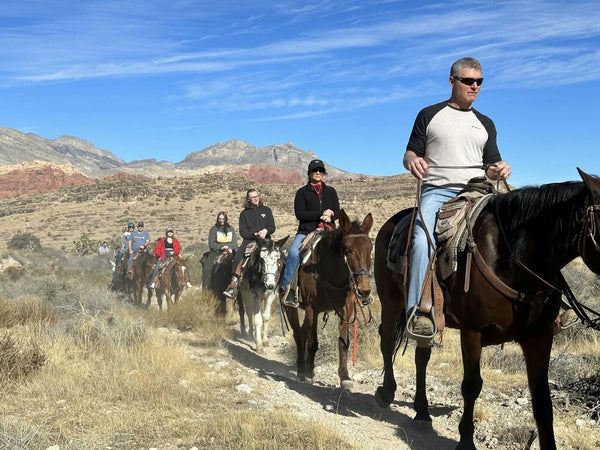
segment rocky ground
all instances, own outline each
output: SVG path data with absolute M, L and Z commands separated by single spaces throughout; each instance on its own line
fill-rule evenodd
M 340 391 L 337 373 L 337 358 L 318 362 L 314 384 L 299 382 L 295 374 L 295 348 L 290 334 L 285 337 L 276 329 L 264 354 L 259 355 L 254 350 L 252 341 L 241 337 L 238 325 L 236 337 L 228 341 L 215 358 L 213 349 L 209 353 L 199 345 L 194 345 L 194 334 L 183 335 L 193 358 L 219 372 L 226 370 L 235 374 L 237 390 L 247 393 L 248 402 L 261 410 L 290 410 L 304 419 L 325 424 L 345 436 L 353 448 L 388 449 L 454 449 L 459 440 L 458 425 L 462 412 L 462 400 L 459 381 L 436 376 L 433 367 L 428 379 L 428 393 L 432 423 L 414 423 L 413 418 L 412 401 L 415 391 L 414 370 L 398 370 L 395 375 L 399 385 L 395 400 L 389 409 L 382 409 L 376 403 L 373 395 L 382 378 L 381 372 L 360 361 L 350 370 L 354 385 L 351 391 Z M 499 448 L 506 449 L 539 448 L 531 411 L 529 391 L 521 386 L 502 393 L 485 384 L 478 404 L 484 405 L 476 424 L 476 447 L 481 448 Z M 592 404 L 597 395 L 578 397 L 564 390 L 554 389 L 553 396 L 555 409 L 583 407 L 586 397 Z M 596 444 L 600 444 L 600 433 L 591 406 L 583 412 L 576 426 L 583 430 L 593 429 L 596 436 Z M 559 448 L 573 448 L 572 444 L 560 437 L 562 433 L 557 431 L 557 444 Z M 413 350 L 410 346 L 403 358 L 412 358 Z M 555 430 L 563 426 L 555 415 Z

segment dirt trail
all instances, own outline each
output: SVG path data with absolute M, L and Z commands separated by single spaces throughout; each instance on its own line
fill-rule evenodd
M 463 403 L 458 393 L 460 387 L 440 384 L 430 379 L 431 402 L 430 411 L 433 418 L 433 426 L 428 424 L 416 424 L 413 420 L 412 399 L 415 391 L 414 374 L 397 374 L 397 381 L 404 377 L 406 384 L 398 387 L 395 402 L 387 409 L 379 408 L 374 399 L 374 393 L 382 378 L 381 372 L 358 362 L 350 370 L 354 385 L 352 391 L 341 391 L 337 371 L 337 357 L 326 363 L 321 362 L 316 368 L 315 381 L 313 385 L 298 381 L 295 372 L 295 348 L 290 336 L 284 337 L 275 329 L 264 354 L 256 354 L 252 341 L 238 336 L 227 342 L 219 355 L 218 361 L 204 361 L 219 366 L 233 364 L 238 372 L 238 386 L 247 386 L 250 391 L 248 399 L 270 410 L 286 409 L 306 419 L 325 424 L 333 430 L 342 431 L 355 448 L 386 449 L 445 449 L 454 448 L 458 441 L 458 422 L 461 413 L 456 406 Z M 191 345 L 190 349 L 196 359 L 203 359 L 201 346 Z M 435 403 L 441 401 L 448 403 Z

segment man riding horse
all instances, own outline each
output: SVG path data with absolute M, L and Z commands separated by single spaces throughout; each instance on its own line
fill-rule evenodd
M 250 243 L 259 240 L 270 239 L 276 229 L 275 222 L 271 209 L 263 204 L 260 198 L 259 192 L 256 189 L 252 188 L 246 192 L 246 198 L 244 208 L 239 217 L 239 234 L 242 236 L 243 240 L 234 258 L 232 265 L 232 278 L 227 290 L 222 294 L 231 299 L 236 299 L 239 280 L 242 274 L 242 265 L 246 248 Z

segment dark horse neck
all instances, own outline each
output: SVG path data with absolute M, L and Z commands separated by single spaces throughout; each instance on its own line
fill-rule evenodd
M 541 276 L 551 277 L 578 255 L 578 243 L 581 237 L 583 219 L 589 198 L 582 182 L 567 182 L 544 185 L 538 188 L 528 187 L 495 197 L 486 208 L 486 212 L 495 216 L 498 227 L 498 236 L 499 270 L 506 269 L 516 261 L 519 261 Z
M 340 229 L 324 232 L 323 236 L 315 249 L 317 258 L 316 269 L 318 274 L 317 278 L 317 282 L 325 284 L 328 288 L 332 289 L 347 290 L 350 286 L 350 275 L 348 266 L 345 261 L 345 256 L 343 248 L 344 232 Z

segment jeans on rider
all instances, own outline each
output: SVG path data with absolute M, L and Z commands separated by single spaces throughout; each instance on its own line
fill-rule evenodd
M 421 220 L 422 215 L 426 228 L 435 244 L 434 230 L 437 214 L 442 204 L 456 196 L 459 192 L 457 191 L 430 185 L 424 185 L 421 191 L 420 202 L 420 208 L 421 214 L 417 213 L 413 233 L 410 254 L 410 276 L 409 289 L 407 303 L 407 318 L 409 318 L 413 309 L 419 302 L 428 264 L 432 249 L 429 248 L 428 239 Z
M 302 240 L 307 236 L 303 234 L 297 234 L 294 239 L 289 250 L 289 252 L 285 262 L 285 268 L 281 285 L 281 290 L 285 290 L 289 284 L 294 273 L 299 263 L 299 258 L 300 248 Z
M 165 258 L 164 260 L 158 259 L 154 267 L 152 275 L 150 279 L 151 283 L 151 286 L 155 284 L 155 280 L 158 274 L 161 265 L 167 258 L 171 256 L 172 252 L 168 250 L 165 250 Z

